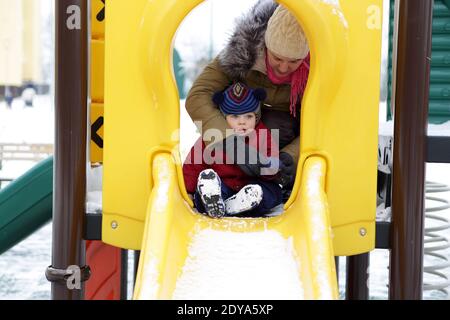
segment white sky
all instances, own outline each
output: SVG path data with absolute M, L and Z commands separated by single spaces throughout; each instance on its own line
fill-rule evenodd
M 176 42 L 176 46 L 183 46 L 195 43 L 209 44 L 210 38 L 214 39 L 213 44 L 214 51 L 218 52 L 225 43 L 227 36 L 232 31 L 234 24 L 234 19 L 249 9 L 258 0 L 207 0 L 202 3 L 189 14 L 183 22 L 178 31 Z M 42 6 L 42 12 L 50 14 L 54 4 L 54 0 L 35 0 L 41 2 Z
M 188 55 L 192 54 L 188 48 L 204 48 L 209 50 L 210 39 L 212 39 L 213 49 L 213 56 L 220 51 L 233 31 L 235 19 L 248 11 L 258 0 L 210 0 L 204 2 L 192 11 L 185 19 L 178 30 L 175 42 L 175 47 L 182 50 L 184 54 Z

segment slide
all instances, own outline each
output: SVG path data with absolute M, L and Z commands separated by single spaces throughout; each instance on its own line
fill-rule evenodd
M 153 158 L 153 188 L 149 199 L 137 279 L 135 284 L 134 299 L 314 299 L 338 299 L 338 290 L 325 185 L 326 162 L 321 157 L 311 157 L 306 160 L 303 171 L 299 197 L 282 215 L 273 217 L 252 219 L 237 218 L 211 219 L 194 212 L 191 206 L 183 198 L 181 191 L 180 167 L 176 166 L 172 156 L 168 153 L 160 153 Z
M 0 191 L 0 255 L 5 252 L 40 228 L 52 218 L 53 169 L 53 156 L 41 162 L 17 179 L 12 182 Z

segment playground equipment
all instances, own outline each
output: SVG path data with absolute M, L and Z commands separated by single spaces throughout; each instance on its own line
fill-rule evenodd
M 4 161 L 31 161 L 38 162 L 47 158 L 52 154 L 52 145 L 46 144 L 35 144 L 13 143 L 0 143 L 0 170 L 4 169 L 3 168 Z M 13 177 L 9 176 L 0 175 L 0 190 L 2 187 L 3 182 L 9 182 L 15 179 Z
M 376 158 L 381 40 L 381 0 L 360 0 L 351 3 L 311 0 L 279 1 L 294 13 L 305 30 L 310 43 L 312 58 L 310 79 L 303 103 L 301 122 L 301 154 L 295 186 L 281 216 L 272 218 L 211 220 L 194 212 L 184 187 L 177 148 L 179 136 L 175 133 L 179 126 L 179 102 L 171 67 L 171 46 L 173 35 L 182 20 L 201 0 L 136 1 L 131 6 L 119 1 L 108 3 L 107 32 L 99 19 L 92 23 L 92 37 L 101 42 L 106 39 L 104 66 L 101 52 L 92 59 L 91 94 L 99 93 L 93 104 L 104 105 L 105 130 L 100 134 L 104 139 L 104 152 L 95 160 L 104 164 L 103 216 L 85 216 L 86 138 L 88 59 L 87 0 L 57 0 L 57 65 L 63 66 L 57 70 L 57 138 L 55 146 L 55 162 L 53 250 L 52 266 L 46 272 L 52 283 L 52 298 L 57 299 L 79 299 L 85 297 L 83 290 L 69 290 L 66 285 L 67 267 L 73 265 L 80 266 L 82 284 L 97 292 L 103 281 L 92 281 L 102 266 L 113 264 L 114 273 L 120 272 L 120 248 L 142 250 L 134 298 L 171 298 L 178 278 L 189 254 L 189 245 L 194 235 L 202 230 L 254 233 L 270 230 L 293 240 L 293 248 L 301 265 L 298 275 L 305 289 L 305 299 L 337 298 L 336 273 L 333 256 L 353 256 L 355 264 L 376 246 L 375 238 L 383 235 L 378 227 L 375 235 Z M 423 185 L 417 183 L 423 176 L 426 111 L 423 106 L 428 88 L 416 91 L 420 98 L 408 97 L 418 78 L 427 76 L 426 51 L 414 56 L 406 44 L 415 42 L 414 48 L 430 47 L 428 32 L 431 21 L 431 1 L 411 1 L 399 11 L 405 27 L 399 31 L 399 67 L 397 76 L 396 109 L 397 150 L 394 154 L 394 174 L 393 223 L 389 225 L 393 240 L 384 246 L 393 250 L 391 268 L 391 298 L 420 298 L 422 289 L 423 199 Z M 82 12 L 81 30 L 66 29 L 67 7 L 76 3 Z M 84 239 L 95 239 L 103 241 L 95 244 L 111 254 L 101 262 L 85 252 Z M 117 298 L 117 277 L 109 277 L 102 283 L 110 285 L 107 295 L 85 295 L 89 298 Z M 402 163 L 412 146 L 418 151 L 415 166 L 408 166 L 406 175 Z M 419 141 L 409 142 L 407 122 L 419 126 Z M 352 290 L 361 291 L 363 269 L 351 272 L 356 281 Z M 87 232 L 100 217 L 103 231 L 94 237 Z M 422 66 L 420 72 L 412 76 L 406 72 L 416 69 L 404 67 L 409 63 Z M 92 1 L 93 12 L 102 12 L 105 1 Z M 421 27 L 419 31 L 408 28 L 409 16 Z M 414 119 L 406 119 L 405 105 L 413 109 Z M 102 96 L 102 73 L 104 69 L 105 88 Z M 412 184 L 417 187 L 406 190 L 401 187 Z M 417 222 L 415 229 L 410 226 L 410 221 Z
M 326 183 L 327 200 L 332 211 L 330 218 L 334 235 L 333 241 L 335 254 L 342 255 L 366 252 L 374 248 L 374 214 L 376 182 L 376 175 L 373 170 L 376 166 L 377 121 L 381 46 L 381 24 L 371 29 L 367 28 L 367 6 L 374 5 L 381 9 L 381 1 L 366 1 L 340 7 L 318 1 L 288 1 L 280 2 L 296 13 L 308 36 L 313 57 L 309 85 L 304 98 L 302 112 L 301 155 L 297 180 L 291 197 L 285 206 L 286 211 L 293 204 L 299 189 L 304 164 L 307 158 L 317 156 L 325 160 L 327 164 Z M 202 1 L 158 1 L 150 3 L 140 1 L 125 10 L 125 4 L 113 3 L 108 6 L 106 57 L 106 66 L 105 119 L 109 124 L 105 129 L 104 174 L 103 242 L 138 250 L 141 246 L 146 210 L 151 193 L 152 161 L 160 153 L 166 153 L 177 145 L 179 139 L 172 134 L 179 128 L 179 100 L 173 80 L 170 60 L 173 35 L 186 14 Z M 180 176 L 179 187 L 185 200 L 189 202 Z M 359 121 L 350 126 L 346 117 L 350 114 Z M 129 40 L 131 33 L 134 41 L 127 40 L 128 45 L 124 47 L 125 35 Z M 368 45 L 361 49 L 359 43 L 366 40 Z M 349 156 L 360 159 L 356 164 L 350 160 Z M 137 84 L 132 86 L 125 85 L 131 81 Z M 113 23 L 119 19 L 127 23 Z M 132 159 L 133 164 L 123 166 Z M 350 28 L 352 24 L 361 27 Z M 357 132 L 365 132 L 363 137 Z M 348 183 L 349 175 L 352 182 Z
M 284 237 L 294 236 L 294 248 L 298 256 L 308 262 L 299 273 L 307 288 L 305 298 L 337 297 L 337 291 L 333 255 L 352 255 L 368 252 L 375 247 L 375 211 L 377 122 L 381 43 L 381 1 L 360 1 L 350 4 L 306 0 L 302 1 L 279 1 L 293 11 L 305 30 L 310 43 L 312 58 L 310 81 L 303 101 L 301 131 L 301 154 L 296 184 L 282 216 L 268 219 L 254 219 L 253 224 L 235 219 L 211 221 L 193 212 L 182 181 L 176 147 L 180 137 L 173 134 L 179 126 L 178 96 L 172 75 L 170 59 L 172 38 L 180 22 L 200 1 L 138 1 L 131 7 L 119 2 L 111 2 L 108 7 L 105 59 L 105 127 L 102 234 L 102 241 L 118 247 L 142 251 L 134 298 L 172 298 L 175 283 L 188 254 L 188 246 L 193 234 L 200 229 L 235 230 L 242 232 L 256 232 L 264 227 L 278 232 Z M 74 251 L 75 259 L 65 259 L 58 251 L 55 260 L 60 271 L 69 264 L 85 265 L 83 252 Z M 55 242 L 82 244 L 79 232 L 70 239 L 57 230 L 65 224 L 57 221 Z M 83 126 L 75 119 L 63 127 L 80 133 L 80 146 L 76 147 L 83 159 Z M 53 282 L 54 298 L 74 298 L 60 283 Z M 325 278 L 326 295 L 321 295 L 316 275 L 309 276 L 308 270 L 317 270 Z M 87 50 L 82 43 L 75 47 L 64 46 L 73 51 L 81 50 L 79 62 L 83 65 Z M 86 92 L 80 88 L 73 106 L 82 105 Z M 77 215 L 72 213 L 67 216 L 74 227 L 79 224 Z M 312 241 L 312 233 L 323 229 L 317 242 Z M 86 174 L 80 164 L 73 167 L 80 176 Z M 78 198 L 84 191 L 81 187 L 72 194 Z M 312 257 L 318 257 L 324 264 L 318 267 Z M 155 288 L 151 294 L 145 294 L 151 284 Z M 83 30 L 73 42 L 83 39 Z M 73 171 L 66 181 L 76 178 Z M 313 185 L 317 193 L 308 193 Z M 66 146 L 60 145 L 61 157 Z M 57 190 L 66 186 L 57 184 Z
M 176 150 L 179 139 L 174 133 L 179 127 L 179 100 L 173 80 L 170 60 L 173 35 L 184 17 L 201 1 L 137 1 L 131 8 L 124 3 L 116 2 L 108 5 L 105 67 L 105 121 L 109 124 L 105 127 L 103 217 L 102 241 L 112 245 L 137 250 L 142 249 L 135 298 L 170 298 L 178 275 L 188 254 L 187 249 L 193 233 L 205 228 L 217 230 L 239 229 L 246 225 L 241 232 L 254 232 L 264 225 L 270 230 L 276 230 L 285 237 L 294 236 L 296 253 L 311 263 L 310 268 L 318 270 L 313 258 L 328 262 L 315 277 L 305 277 L 306 270 L 299 270 L 300 277 L 312 288 L 305 294 L 305 298 L 320 298 L 316 277 L 327 276 L 329 292 L 326 297 L 337 297 L 333 255 L 351 255 L 371 251 L 375 245 L 376 155 L 380 75 L 381 35 L 381 20 L 367 28 L 367 6 L 381 9 L 382 1 L 361 1 L 357 3 L 337 5 L 318 1 L 279 1 L 297 15 L 309 39 L 312 57 L 310 80 L 303 102 L 301 121 L 301 157 L 298 167 L 297 180 L 291 197 L 285 205 L 283 215 L 277 218 L 255 219 L 255 227 L 243 219 L 206 220 L 191 209 L 192 204 L 185 191 Z M 322 198 L 311 200 L 307 185 L 320 184 L 320 179 L 324 179 Z M 320 240 L 320 249 L 315 247 L 311 237 L 316 230 L 333 228 L 333 238 L 327 230 Z M 158 284 L 159 290 L 152 296 L 141 296 L 142 288 L 150 284 Z M 149 278 L 145 270 L 157 263 L 154 278 Z M 348 115 L 359 121 L 349 124 Z M 318 213 L 307 206 L 322 208 Z M 329 214 L 330 223 L 320 216 Z M 321 170 L 323 176 L 314 174 L 314 170 Z M 363 47 L 359 46 L 362 41 L 368 43 Z
M 38 229 L 51 219 L 52 212 L 53 174 L 53 158 L 50 158 L 40 163 L 25 174 L 12 182 L 1 191 L 0 196 L 0 212 L 2 213 L 0 219 L 0 255 L 4 252 L 25 238 L 33 232 Z
M 450 111 L 448 107 L 450 96 L 450 62 L 449 58 L 450 54 L 450 48 L 447 41 L 450 37 L 450 30 L 448 26 L 450 15 L 450 4 L 448 0 L 435 0 L 433 6 L 432 41 L 431 67 L 430 78 L 429 111 L 428 118 L 430 123 L 442 123 L 450 120 Z M 394 8 L 395 0 L 389 0 L 391 8 L 390 21 L 390 57 L 389 62 L 390 74 L 392 74 L 392 56 L 394 41 L 392 41 L 394 33 Z M 392 108 L 389 109 L 388 117 L 392 119 Z M 393 77 L 389 77 L 389 88 L 391 88 Z M 390 89 L 388 89 L 389 97 L 388 102 L 390 102 L 392 94 Z
M 439 232 L 450 228 L 450 220 L 436 213 L 438 212 L 450 209 L 450 202 L 444 198 L 440 198 L 435 194 L 450 191 L 450 188 L 446 185 L 437 183 L 427 182 L 426 187 L 426 200 L 433 201 L 433 207 L 427 208 L 425 218 L 437 222 L 433 226 L 425 227 L 424 255 L 433 257 L 435 262 L 424 266 L 424 273 L 429 274 L 433 276 L 433 281 L 424 282 L 423 290 L 439 290 L 448 297 L 448 288 L 450 284 L 449 278 L 444 271 L 450 267 L 449 259 L 445 253 L 450 247 L 449 239 L 442 236 Z

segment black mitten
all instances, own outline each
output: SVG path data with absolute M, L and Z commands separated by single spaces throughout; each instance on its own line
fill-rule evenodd
M 280 152 L 279 156 L 280 164 L 280 171 L 278 175 L 278 183 L 282 185 L 283 189 L 291 188 L 293 185 L 295 180 L 296 170 L 294 161 L 291 155 L 285 152 Z
M 259 177 L 262 175 L 269 175 L 271 171 L 270 169 L 276 166 L 278 170 L 278 159 L 273 159 L 265 156 L 259 152 L 253 147 L 245 142 L 245 137 L 237 136 L 231 136 L 225 139 L 223 148 L 228 158 L 232 159 L 233 163 L 238 165 L 244 173 L 252 177 Z

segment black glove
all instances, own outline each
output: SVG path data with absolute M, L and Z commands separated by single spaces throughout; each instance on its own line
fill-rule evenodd
M 285 152 L 280 152 L 279 156 L 280 162 L 280 171 L 278 175 L 278 181 L 277 181 L 283 188 L 284 189 L 292 188 L 293 185 L 295 180 L 296 171 L 296 167 L 293 159 L 291 155 Z
M 244 141 L 245 138 L 240 136 L 230 136 L 224 140 L 223 147 L 225 153 L 233 162 L 233 163 L 238 165 L 245 174 L 252 177 L 260 177 L 266 175 L 273 175 L 277 173 L 279 169 L 279 162 L 277 158 L 266 157 Z

